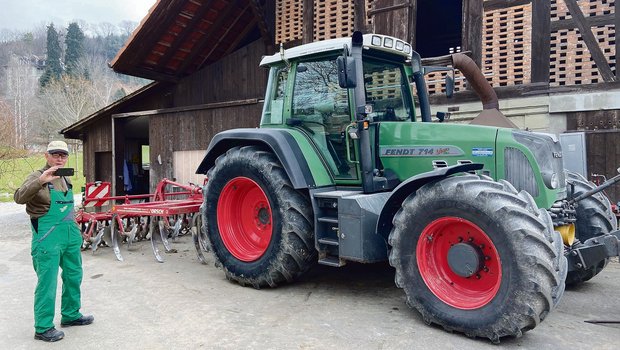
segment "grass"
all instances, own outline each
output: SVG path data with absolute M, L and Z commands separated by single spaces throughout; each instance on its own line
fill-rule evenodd
M 24 157 L 16 158 L 5 160 L 0 160 L 0 202 L 9 202 L 13 201 L 13 193 L 19 187 L 30 173 L 41 168 L 45 165 L 45 159 L 43 154 L 34 154 Z M 83 153 L 70 154 L 66 167 L 70 167 L 76 169 L 75 175 L 70 178 L 73 185 L 74 194 L 80 192 L 85 183 L 85 179 L 83 175 Z

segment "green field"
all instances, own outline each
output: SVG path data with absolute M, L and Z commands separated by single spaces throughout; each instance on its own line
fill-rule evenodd
M 33 171 L 42 168 L 45 164 L 45 160 L 43 154 L 34 154 L 24 158 L 16 158 L 8 160 L 0 160 L 0 202 L 13 201 L 13 193 L 22 183 L 28 175 Z M 85 179 L 83 175 L 83 157 L 82 153 L 70 154 L 66 167 L 70 167 L 76 169 L 75 176 L 71 177 L 71 181 L 74 189 L 74 193 L 79 193 L 85 184 Z

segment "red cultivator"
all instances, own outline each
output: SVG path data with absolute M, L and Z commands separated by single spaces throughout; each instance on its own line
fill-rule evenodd
M 112 247 L 118 261 L 123 261 L 120 248 L 119 242 L 127 242 L 128 249 L 131 249 L 134 242 L 144 239 L 150 239 L 153 252 L 157 261 L 164 262 L 158 246 L 162 244 L 167 252 L 173 252 L 169 242 L 168 238 L 174 239 L 191 231 L 200 261 L 205 261 L 202 251 L 206 246 L 200 232 L 201 219 L 198 213 L 202 202 L 202 188 L 194 184 L 184 185 L 164 178 L 158 185 L 154 194 L 117 196 L 106 196 L 109 191 L 110 184 L 100 182 L 87 184 L 83 208 L 76 213 L 76 221 L 81 225 L 84 242 L 84 249 L 90 247 L 94 253 L 102 243 Z M 90 213 L 83 209 L 90 207 L 102 207 L 111 201 L 123 201 L 123 204 L 113 205 L 111 211 Z M 132 200 L 148 200 L 148 202 L 132 203 Z M 166 189 L 169 184 L 175 191 L 167 192 Z

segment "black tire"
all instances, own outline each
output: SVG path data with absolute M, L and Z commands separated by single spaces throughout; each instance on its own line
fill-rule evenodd
M 617 222 L 609 200 L 602 192 L 600 192 L 577 203 L 576 212 L 576 219 L 575 236 L 577 240 L 571 248 L 577 248 L 583 245 L 582 243 L 591 238 L 605 235 L 617 229 Z M 580 270 L 570 271 L 567 276 L 566 284 L 570 286 L 576 286 L 589 280 L 598 274 L 607 266 L 610 259 L 606 258 L 597 263 L 596 265 L 586 270 Z M 569 181 L 574 185 L 574 197 L 596 187 L 595 184 L 591 183 L 580 174 L 571 172 L 567 172 Z
M 554 268 L 559 277 L 559 284 L 552 289 L 553 306 L 556 307 L 564 294 L 566 286 L 565 280 L 567 275 L 568 267 L 568 262 L 564 254 L 564 246 L 560 232 L 555 230 L 552 219 L 549 213 L 546 209 L 540 208 L 536 210 L 537 206 L 533 197 L 527 191 L 517 191 L 512 184 L 502 179 L 498 181 L 504 185 L 504 190 L 516 195 L 527 202 L 528 210 L 538 218 L 545 224 L 544 236 L 553 246 L 557 258 L 554 261 Z M 487 179 L 492 181 L 492 177 Z
M 209 170 L 207 175 L 208 181 L 204 189 L 203 227 L 206 231 L 208 248 L 214 253 L 216 266 L 221 266 L 227 278 L 244 286 L 249 285 L 255 288 L 274 287 L 284 282 L 291 282 L 311 267 L 316 261 L 316 251 L 314 247 L 314 233 L 311 204 L 307 195 L 294 189 L 285 171 L 275 155 L 256 146 L 233 147 L 218 158 L 214 167 Z M 257 214 L 254 220 L 266 220 L 259 225 L 271 225 L 271 235 L 264 249 L 259 250 L 256 257 L 243 255 L 244 251 L 238 252 L 236 247 L 226 240 L 229 236 L 220 232 L 220 226 L 230 222 L 229 226 L 235 226 L 233 221 L 218 218 L 218 206 L 222 206 L 222 211 L 226 213 L 226 196 L 235 186 L 225 187 L 240 180 L 251 183 L 262 192 L 269 204 L 267 215 Z M 245 234 L 244 230 L 237 230 L 233 232 Z M 241 217 L 247 213 L 240 213 Z
M 544 319 L 561 297 L 564 290 L 560 274 L 561 268 L 567 261 L 550 240 L 557 235 L 539 215 L 546 215 L 524 197 L 516 195 L 516 190 L 508 183 L 491 181 L 486 177 L 466 175 L 451 177 L 425 185 L 405 200 L 393 221 L 394 226 L 389 237 L 389 243 L 392 247 L 390 254 L 390 263 L 396 270 L 396 284 L 405 291 L 407 304 L 420 312 L 425 322 L 438 324 L 448 331 L 457 331 L 471 337 L 485 337 L 496 343 L 503 336 L 521 336 L 523 332 L 534 328 Z M 484 264 L 488 269 L 479 269 L 475 276 L 478 281 L 491 281 L 489 289 L 473 290 L 473 297 L 479 298 L 480 302 L 472 302 L 471 290 L 464 294 L 460 288 L 467 284 L 472 285 L 477 284 L 473 275 L 467 278 L 454 275 L 448 279 L 429 274 L 427 260 L 448 260 L 426 247 L 442 246 L 452 248 L 460 242 L 471 242 L 480 248 L 480 253 L 485 256 Z M 455 223 L 467 223 L 467 227 L 449 231 L 452 227 L 435 226 L 442 222 Z M 439 289 L 431 287 L 435 282 L 426 282 L 422 274 L 435 280 L 441 280 Z M 477 237 L 482 232 L 483 240 Z M 466 236 L 474 240 L 463 240 Z

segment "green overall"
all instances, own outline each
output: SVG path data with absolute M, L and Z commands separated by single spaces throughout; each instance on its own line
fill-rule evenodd
M 61 323 L 67 323 L 80 318 L 81 296 L 80 287 L 82 279 L 82 266 L 81 249 L 82 237 L 74 218 L 74 202 L 71 188 L 66 192 L 56 191 L 52 184 L 48 183 L 51 200 L 49 212 L 38 219 L 37 227 L 32 227 L 33 233 L 31 251 L 33 266 L 38 278 L 38 282 L 35 290 L 34 301 L 35 331 L 41 333 L 54 326 L 55 303 L 59 266 L 62 270 Z

